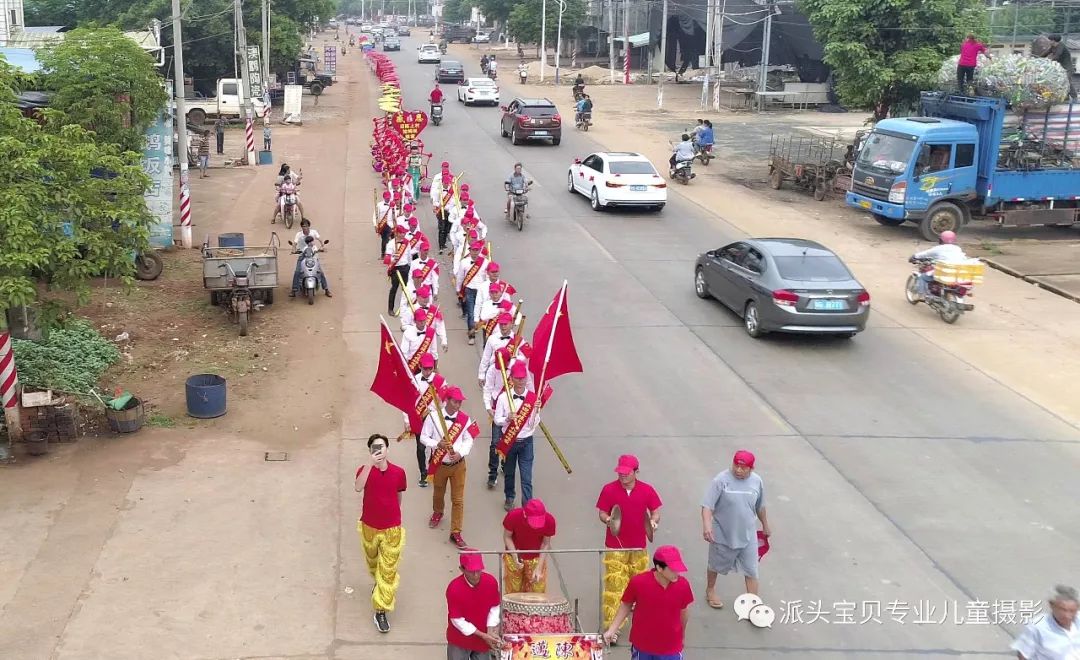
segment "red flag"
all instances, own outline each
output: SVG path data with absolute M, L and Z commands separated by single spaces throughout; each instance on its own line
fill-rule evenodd
M 533 350 L 529 360 L 529 367 L 534 376 L 534 381 L 538 389 L 541 383 L 568 373 L 582 372 L 583 368 L 577 353 L 572 334 L 568 308 L 566 285 L 565 281 L 553 301 L 535 327 L 532 342 Z
M 400 410 L 410 417 L 410 426 L 414 426 L 415 406 L 419 395 L 412 377 L 385 321 L 381 325 L 381 337 L 379 349 L 379 361 L 377 371 L 370 390 L 392 406 Z

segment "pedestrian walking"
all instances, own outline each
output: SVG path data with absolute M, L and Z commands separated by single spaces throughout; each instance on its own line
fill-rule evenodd
M 358 467 L 353 488 L 362 495 L 361 513 L 357 526 L 369 573 L 374 580 L 371 598 L 374 614 L 373 618 L 378 631 L 386 634 L 390 629 L 387 614 L 395 609 L 396 593 L 400 582 L 398 568 L 405 541 L 405 531 L 402 525 L 401 512 L 402 493 L 407 489 L 407 477 L 404 469 L 388 461 L 389 439 L 381 434 L 372 434 L 367 441 L 372 463 Z
M 990 59 L 989 51 L 986 45 L 979 41 L 973 33 L 969 33 L 961 45 L 957 69 L 957 81 L 958 89 L 961 94 L 967 93 L 967 88 L 974 85 L 974 74 L 978 61 L 978 57 L 981 53 Z
M 632 660 L 682 660 L 686 625 L 689 614 L 688 607 L 694 600 L 690 583 L 681 574 L 688 571 L 676 546 L 667 545 L 657 548 L 653 556 L 653 569 L 634 576 L 628 583 L 621 597 L 621 602 L 614 619 L 604 633 L 605 642 L 616 643 L 620 626 L 632 615 L 630 635 Z
M 755 457 L 750 451 L 740 450 L 734 454 L 731 467 L 718 474 L 711 482 L 702 502 L 701 511 L 704 538 L 709 544 L 706 591 L 707 604 L 714 609 L 721 609 L 724 605 L 714 592 L 718 573 L 726 575 L 736 569 L 744 576 L 746 593 L 757 594 L 759 589 L 758 572 L 758 521 L 765 536 L 771 535 L 764 502 L 764 488 L 762 479 L 754 471 Z
M 521 488 L 521 501 L 523 506 L 531 500 L 533 495 L 532 476 L 534 457 L 533 435 L 540 422 L 540 402 L 537 393 L 528 389 L 527 384 L 529 373 L 524 361 L 515 361 L 509 370 L 511 390 L 500 392 L 495 405 L 494 422 L 502 431 L 496 451 L 503 458 L 504 490 L 504 508 L 507 512 L 513 509 L 516 496 L 515 477 L 519 475 Z M 511 352 L 517 352 L 515 347 Z
M 221 116 L 215 121 L 216 147 L 217 154 L 222 155 L 224 152 L 224 146 L 225 128 L 229 122 L 225 117 Z
M 209 130 L 204 130 L 201 134 L 197 144 L 197 151 L 200 173 L 200 178 L 204 178 L 208 176 L 207 171 L 209 163 L 210 151 L 209 134 Z
M 1052 45 L 1045 57 L 1059 63 L 1065 70 L 1069 84 L 1069 99 L 1076 99 L 1075 88 L 1073 82 L 1073 78 L 1075 67 L 1071 53 L 1063 41 L 1060 34 L 1052 34 L 1048 37 Z
M 654 487 L 638 478 L 639 462 L 636 456 L 628 454 L 619 457 L 615 471 L 619 478 L 604 485 L 596 504 L 600 521 L 606 525 L 605 547 L 616 551 L 603 553 L 604 583 L 602 618 L 605 629 L 610 629 L 620 606 L 621 598 L 631 577 L 647 571 L 649 558 L 646 546 L 659 524 L 662 502 Z M 614 628 L 611 643 L 617 642 L 621 625 Z
M 408 251 L 408 241 L 406 237 L 407 229 L 399 224 L 394 230 L 394 242 L 387 244 L 384 253 L 384 264 L 389 279 L 388 312 L 389 316 L 397 316 L 397 297 L 399 286 L 409 274 L 410 255 Z
M 447 611 L 447 660 L 490 660 L 491 652 L 500 650 L 504 643 L 498 638 L 496 629 L 499 624 L 501 599 L 498 582 L 493 575 L 484 571 L 484 561 L 480 553 L 468 552 L 459 556 L 461 574 L 452 580 L 446 589 Z
M 468 547 L 462 536 L 466 474 L 466 459 L 479 433 L 479 427 L 469 416 L 460 409 L 466 398 L 457 386 L 447 386 L 442 394 L 444 415 L 441 421 L 437 413 L 429 415 L 424 422 L 421 433 L 421 440 L 431 453 L 429 461 L 428 474 L 433 476 L 433 512 L 429 521 L 429 528 L 437 528 L 444 517 L 446 488 L 449 481 L 451 496 L 451 529 L 449 540 L 460 549 Z
M 434 399 L 445 384 L 445 378 L 435 371 L 436 361 L 434 355 L 428 354 L 421 357 L 420 363 L 421 371 L 412 377 L 420 395 L 416 403 L 416 411 L 418 416 L 423 419 L 436 412 L 434 404 Z M 416 457 L 419 475 L 419 487 L 424 488 L 428 487 L 428 468 L 429 452 L 418 435 L 416 439 Z M 403 413 L 406 432 L 411 435 L 409 415 Z
M 264 151 L 271 151 L 272 137 L 272 128 L 268 125 L 264 125 L 262 133 L 263 133 Z
M 480 255 L 485 246 L 482 241 L 475 241 L 469 245 L 469 252 L 460 262 L 456 268 L 454 277 L 458 290 L 458 296 L 466 322 L 468 333 L 468 345 L 475 345 L 475 332 L 474 309 L 479 289 L 489 286 L 486 269 L 486 259 Z
M 552 539 L 556 533 L 556 519 L 547 510 L 541 499 L 531 499 L 522 507 L 516 508 L 507 513 L 503 520 L 504 536 L 504 546 L 507 551 L 503 556 L 505 593 L 546 593 L 547 579 L 547 555 L 527 551 L 546 550 L 550 548 Z
M 1048 600 L 1050 615 L 1044 615 L 1027 626 L 1012 644 L 1011 649 L 1015 651 L 1019 660 L 1072 660 L 1080 657 L 1080 630 L 1077 625 L 1078 602 L 1080 598 L 1076 589 L 1068 586 L 1058 585 Z

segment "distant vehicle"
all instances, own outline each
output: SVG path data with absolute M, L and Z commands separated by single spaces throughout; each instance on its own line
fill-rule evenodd
M 417 48 L 417 63 L 441 63 L 441 53 L 437 45 L 433 44 L 423 44 Z
M 464 79 L 457 88 L 457 93 L 458 101 L 467 105 L 479 103 L 490 103 L 497 106 L 499 102 L 499 88 L 495 82 L 485 77 L 477 77 Z
M 547 99 L 524 98 L 518 97 L 506 106 L 501 106 L 501 137 L 511 137 L 512 144 L 516 145 L 525 140 L 551 140 L 553 145 L 559 145 L 561 141 L 561 117 L 554 103 Z
M 476 35 L 476 29 L 467 26 L 453 25 L 443 25 L 441 36 L 449 43 L 459 42 L 469 44 Z
M 442 61 L 436 74 L 436 80 L 440 83 L 460 83 L 465 80 L 464 69 L 462 63 L 455 61 L 447 60 Z
M 619 206 L 647 207 L 659 212 L 667 203 L 667 184 L 646 156 L 631 152 L 599 152 L 577 160 L 568 169 L 567 184 L 569 192 L 582 194 L 587 196 L 594 211 L 600 211 L 608 207 Z
M 400 36 L 411 36 L 411 31 L 408 25 L 400 25 L 397 29 L 397 34 Z
M 297 76 L 297 84 L 300 84 L 314 95 L 320 95 L 325 88 L 334 84 L 334 80 L 332 75 L 326 72 L 319 72 L 316 68 L 318 64 L 317 60 L 312 57 L 302 57 L 298 59 Z
M 398 37 L 393 35 L 389 35 L 383 38 L 382 51 L 400 51 L 401 47 L 400 41 Z
M 486 31 L 484 32 L 477 32 L 475 37 L 473 39 L 473 43 L 490 43 L 491 33 Z
M 338 27 L 338 23 L 337 20 L 332 19 L 330 20 L 329 20 L 327 24 L 328 28 L 332 29 L 336 29 Z
M 212 98 L 199 97 L 185 98 L 185 110 L 187 119 L 191 123 L 199 125 L 203 124 L 208 117 L 240 118 L 242 110 L 240 100 L 241 80 L 233 78 L 224 78 L 217 81 L 216 96 Z M 269 109 L 261 97 L 252 100 L 255 116 L 261 119 Z
M 371 33 L 373 26 L 374 28 L 373 24 L 369 23 L 363 23 L 361 26 L 361 32 L 364 32 Z
M 696 295 L 703 299 L 714 297 L 742 317 L 745 331 L 754 339 L 771 332 L 818 334 L 833 334 L 850 337 L 864 330 L 870 313 L 870 295 L 835 253 L 816 242 L 794 238 L 763 238 L 738 241 L 700 255 L 695 262 L 694 286 Z

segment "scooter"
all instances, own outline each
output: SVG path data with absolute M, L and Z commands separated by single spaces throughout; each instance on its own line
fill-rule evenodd
M 575 103 L 581 100 L 584 96 L 584 84 L 575 84 L 572 88 L 572 92 Z
M 916 266 L 916 270 L 908 278 L 905 288 L 905 296 L 908 302 L 913 305 L 923 302 L 936 312 L 946 324 L 954 324 L 965 311 L 972 311 L 975 306 L 966 300 L 973 295 L 971 282 L 944 283 L 934 279 L 928 282 L 924 293 L 919 293 L 919 281 L 922 275 L 934 272 L 934 261 L 930 259 L 917 259 L 913 257 L 908 261 Z
M 497 68 L 493 68 L 489 65 L 487 73 L 488 77 L 493 81 L 497 80 Z
M 527 66 L 523 64 L 518 67 L 518 71 L 519 79 L 520 84 L 526 84 L 527 80 L 528 72 Z
M 523 230 L 523 227 L 527 216 L 526 212 L 528 201 L 527 194 L 533 182 L 529 181 L 524 189 L 516 189 L 509 191 L 511 196 L 510 207 L 510 211 L 508 219 L 512 224 L 516 225 L 519 231 Z
M 591 124 L 591 118 L 592 114 L 589 110 L 588 112 L 582 112 L 576 113 L 576 118 L 575 125 L 577 129 L 586 132 L 588 131 Z
M 300 215 L 298 203 L 297 185 L 291 184 L 283 183 L 279 189 L 279 214 L 282 218 L 286 228 L 291 228 Z M 272 224 L 276 222 L 276 214 Z
M 443 106 L 440 102 L 439 104 L 432 103 L 430 106 L 430 115 L 432 123 L 437 126 L 441 123 L 443 116 Z
M 696 175 L 692 171 L 692 160 L 681 160 L 676 162 L 675 167 L 670 170 L 670 178 L 686 186 Z
M 292 254 L 302 255 L 300 286 L 309 305 L 313 305 L 316 291 L 320 288 L 319 281 L 319 275 L 321 271 L 321 262 L 318 256 L 318 252 L 323 252 L 330 240 L 320 241 L 320 247 L 313 247 L 314 241 L 310 244 L 304 246 L 302 250 L 291 241 L 288 242 L 295 248 Z
M 705 145 L 703 146 L 696 142 L 693 143 L 695 155 L 695 159 L 700 161 L 704 166 L 708 166 L 711 160 L 716 157 L 713 153 L 713 145 Z

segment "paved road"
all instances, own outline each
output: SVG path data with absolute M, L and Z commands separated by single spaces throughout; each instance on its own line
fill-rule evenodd
M 465 108 L 450 100 L 443 125 L 426 130 L 427 145 L 466 176 L 492 231 L 497 260 L 524 295 L 530 317 L 535 318 L 564 277 L 570 281 L 572 326 L 587 372 L 560 379 L 547 418 L 576 469 L 569 479 L 543 446 L 536 489 L 560 518 L 559 547 L 595 547 L 602 539 L 592 505 L 619 452 L 634 452 L 642 459 L 642 477 L 656 486 L 667 504 L 657 542 L 676 543 L 687 553 L 696 592 L 702 601 L 705 545 L 700 541 L 697 506 L 706 483 L 740 446 L 757 452 L 775 532 L 774 551 L 763 563 L 763 595 L 779 612 L 786 602 L 802 601 L 805 622 L 816 600 L 824 611 L 855 610 L 853 626 L 831 613 L 814 623 L 778 626 L 766 633 L 701 606 L 695 609 L 688 638 L 690 658 L 706 657 L 711 650 L 738 650 L 741 658 L 787 651 L 799 657 L 994 654 L 1006 650 L 1012 626 L 965 624 L 980 613 L 967 602 L 1039 599 L 1054 581 L 1076 581 L 1077 575 L 1059 564 L 1080 533 L 1076 510 L 1049 504 L 1075 498 L 1078 430 L 878 314 L 867 331 L 852 341 L 774 336 L 755 342 L 744 335 L 737 318 L 716 303 L 696 300 L 691 288 L 691 263 L 698 253 L 738 237 L 722 219 L 674 194 L 662 215 L 591 212 L 584 197 L 568 195 L 564 181 L 569 160 L 600 148 L 574 129 L 565 130 L 561 146 L 513 145 L 498 135 L 498 108 Z M 522 234 L 501 222 L 501 179 L 519 159 L 537 183 L 530 195 L 531 219 Z M 408 107 L 424 107 L 433 67 L 414 63 L 408 39 L 398 60 Z M 589 562 L 559 560 L 563 585 L 594 616 L 595 573 Z M 557 89 L 554 100 L 570 115 L 569 91 Z M 739 582 L 721 580 L 726 601 L 738 593 Z M 937 621 L 948 607 L 946 623 L 916 625 L 918 615 Z M 882 624 L 873 623 L 874 603 L 880 603 Z M 906 605 L 910 612 L 903 624 L 895 622 Z M 478 63 L 466 62 L 467 74 L 476 75 Z M 514 91 L 503 83 L 504 102 Z M 619 148 L 633 149 L 632 135 Z

